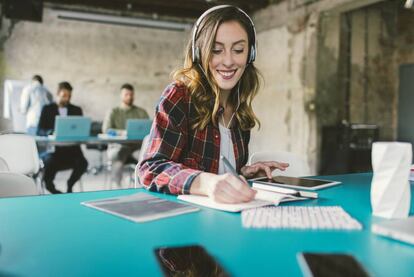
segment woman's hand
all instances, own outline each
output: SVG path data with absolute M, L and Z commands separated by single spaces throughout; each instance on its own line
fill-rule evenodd
M 267 161 L 265 162 L 257 162 L 249 166 L 245 166 L 241 168 L 241 172 L 244 177 L 249 179 L 251 178 L 262 177 L 266 177 L 270 179 L 272 178 L 272 172 L 276 169 L 278 169 L 283 171 L 290 165 L 287 163 L 271 161 Z
M 215 201 L 217 202 L 235 204 L 237 203 L 248 202 L 254 199 L 256 192 L 255 190 L 251 189 L 244 177 L 240 176 L 241 180 L 235 176 L 231 174 L 227 173 L 222 175 L 218 175 L 210 173 L 203 172 L 196 177 L 193 182 L 190 189 L 190 194 L 196 194 L 207 195 Z

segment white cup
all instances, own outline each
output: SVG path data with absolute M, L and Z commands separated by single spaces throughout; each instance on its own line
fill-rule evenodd
M 372 149 L 372 157 L 373 177 L 371 187 L 371 202 L 373 215 L 388 218 L 403 218 L 408 217 L 411 197 L 409 178 L 412 159 L 412 147 L 411 143 L 395 142 L 374 142 Z

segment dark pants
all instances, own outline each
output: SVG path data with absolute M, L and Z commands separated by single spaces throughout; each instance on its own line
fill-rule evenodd
M 51 153 L 48 153 L 42 157 L 44 164 L 44 171 L 43 180 L 45 183 L 47 189 L 51 192 L 57 192 L 53 181 L 58 171 L 66 170 L 71 168 L 73 170 L 70 177 L 67 182 L 68 192 L 71 192 L 73 186 L 87 170 L 88 163 L 83 154 L 79 146 L 67 146 L 63 147 L 56 147 L 55 152 Z

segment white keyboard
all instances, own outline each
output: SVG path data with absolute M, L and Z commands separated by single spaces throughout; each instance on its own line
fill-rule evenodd
M 246 210 L 242 212 L 242 221 L 243 227 L 250 228 L 266 228 L 289 229 L 313 229 L 360 230 L 362 229 L 362 225 L 339 206 L 281 206 L 273 207 L 272 206 Z

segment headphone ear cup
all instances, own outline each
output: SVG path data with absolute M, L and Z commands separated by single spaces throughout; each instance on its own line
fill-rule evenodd
M 254 45 L 252 45 L 251 48 L 249 58 L 249 63 L 253 63 L 255 61 L 256 55 L 256 50 Z

